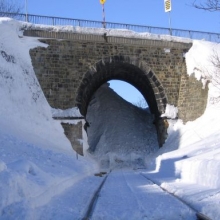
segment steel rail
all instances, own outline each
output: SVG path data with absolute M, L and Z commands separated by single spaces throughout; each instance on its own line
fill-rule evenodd
M 97 189 L 94 194 L 90 202 L 86 212 L 85 213 L 84 218 L 83 216 L 82 220 L 88 220 L 90 219 L 92 215 L 96 204 L 101 190 L 109 174 L 108 172 L 107 174 L 104 175 L 106 175 Z
M 195 213 L 197 220 L 213 220 L 204 214 L 200 212 L 193 207 L 187 202 L 178 196 L 173 193 L 170 192 L 166 189 L 162 187 L 157 183 L 148 177 L 141 173 L 139 173 L 140 175 L 149 181 L 161 188 L 162 190 L 170 195 L 185 205 L 189 208 Z M 106 174 L 105 178 L 104 178 L 99 186 L 95 192 L 89 204 L 84 216 L 82 220 L 88 220 L 91 218 L 96 205 L 100 192 L 107 179 L 107 178 L 110 173 L 108 174 Z
M 138 173 L 149 181 L 151 181 L 151 182 L 159 187 L 165 192 L 174 197 L 178 200 L 184 204 L 188 207 L 195 212 L 197 219 L 198 220 L 213 220 L 204 214 L 195 209 L 193 206 L 178 196 L 173 193 L 169 192 L 168 190 L 161 186 L 153 180 L 141 173 Z

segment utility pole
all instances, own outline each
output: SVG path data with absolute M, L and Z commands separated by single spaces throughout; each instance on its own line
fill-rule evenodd
M 100 0 L 100 2 L 102 5 L 103 19 L 103 28 L 106 28 L 105 17 L 105 12 L 104 5 L 106 0 Z
M 169 12 L 169 21 L 170 35 L 172 35 L 171 22 L 171 16 L 170 11 L 171 13 L 171 0 L 164 0 L 165 12 Z
M 25 10 L 26 18 L 25 19 L 27 23 L 28 21 L 28 4 L 27 0 L 25 0 Z

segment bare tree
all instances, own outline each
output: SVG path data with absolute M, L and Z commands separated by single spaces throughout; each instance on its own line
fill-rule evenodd
M 0 0 L 0 17 L 17 17 L 18 14 L 22 12 L 22 7 L 17 3 L 15 2 L 17 1 L 9 0 Z
M 213 51 L 213 54 L 211 58 L 210 57 L 210 62 L 211 62 L 214 68 L 214 69 L 210 75 L 212 75 L 212 82 L 214 85 L 219 87 L 220 85 L 220 57 L 218 53 L 216 52 L 218 51 Z
M 204 10 L 212 12 L 216 11 L 220 11 L 220 0 L 206 0 L 202 1 L 194 0 L 193 4 L 193 8 L 194 6 L 195 8 Z
M 205 88 L 206 84 L 210 82 L 217 88 L 220 89 L 220 55 L 216 52 L 218 51 L 213 50 L 213 52 L 209 59 L 209 63 L 208 67 L 206 66 L 200 66 L 200 68 L 195 67 L 194 70 L 194 74 L 196 71 L 199 72 L 201 75 L 201 80 L 203 84 L 203 88 Z
M 206 83 L 209 82 L 210 82 L 217 87 L 220 88 L 220 54 L 216 52 L 218 51 L 213 51 L 213 55 L 211 56 L 209 60 L 210 64 L 214 67 L 211 71 L 206 68 L 203 67 L 202 69 L 197 68 L 194 68 L 194 71 L 199 71 L 201 74 L 201 78 L 203 82 L 203 87 L 205 87 Z M 198 9 L 204 10 L 212 12 L 220 11 L 220 0 L 194 0 L 192 6 Z
M 143 97 L 140 97 L 136 103 L 133 103 L 134 105 L 140 108 L 145 109 L 149 106 L 148 105 L 146 101 Z
M 220 104 L 220 97 L 219 93 L 220 87 L 220 54 L 215 50 L 213 50 L 213 54 L 210 58 L 210 63 L 211 63 L 213 67 L 211 71 L 209 73 L 211 80 L 210 80 L 215 89 L 213 90 L 218 91 L 217 93 L 215 92 L 209 99 L 209 103 L 212 104 Z

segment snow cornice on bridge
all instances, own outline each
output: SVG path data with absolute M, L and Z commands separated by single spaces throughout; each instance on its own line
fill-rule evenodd
M 149 46 L 166 47 L 170 48 L 173 47 L 181 49 L 185 49 L 188 44 L 190 48 L 193 42 L 189 39 L 188 38 L 185 42 L 181 40 L 178 42 L 177 40 L 173 41 L 173 38 L 177 38 L 175 37 L 170 37 L 166 39 L 161 38 L 161 39 L 156 38 L 152 37 L 147 38 L 143 38 L 135 36 L 125 36 L 115 35 L 116 36 L 109 35 L 105 34 L 107 33 L 101 34 L 93 33 L 93 34 L 85 32 L 85 33 L 63 32 L 62 30 L 61 32 L 57 31 L 42 30 L 26 29 L 28 30 L 24 30 L 24 36 L 36 37 L 41 38 L 63 39 L 70 40 L 90 41 L 101 42 L 112 43 L 123 44 L 127 44 L 142 45 Z

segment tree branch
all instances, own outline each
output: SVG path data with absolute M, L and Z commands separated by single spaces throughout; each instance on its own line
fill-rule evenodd
M 22 12 L 22 7 L 18 4 L 12 0 L 0 0 L 0 16 L 5 17 L 7 16 L 12 17 L 16 17 L 17 15 L 15 14 L 18 14 Z M 15 15 L 11 15 L 9 16 L 8 14 L 8 13 L 12 13 Z
M 202 3 L 197 3 L 197 0 L 195 0 L 192 5 L 194 7 L 198 9 L 204 10 L 212 12 L 216 11 L 220 11 L 220 0 L 206 0 L 206 2 Z

